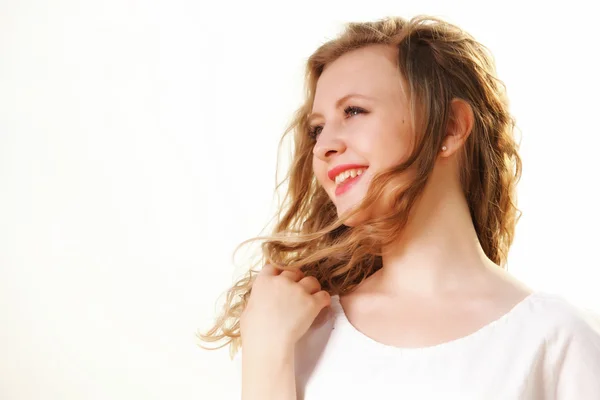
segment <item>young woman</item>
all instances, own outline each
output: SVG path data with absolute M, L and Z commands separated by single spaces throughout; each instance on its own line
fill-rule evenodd
M 273 235 L 264 239 L 260 273 L 252 270 L 229 291 L 224 313 L 208 333 L 199 336 L 206 342 L 227 341 L 233 352 L 241 345 L 242 392 L 243 400 L 332 399 L 521 399 L 600 400 L 600 330 L 592 319 L 557 295 L 533 290 L 506 272 L 507 255 L 518 218 L 515 189 L 522 166 L 513 135 L 514 126 L 502 82 L 497 79 L 493 60 L 487 49 L 462 29 L 436 18 L 421 16 L 412 19 L 390 18 L 364 23 L 349 23 L 339 37 L 321 46 L 307 61 L 306 99 L 286 133 L 294 133 L 294 154 L 289 172 L 287 197 Z

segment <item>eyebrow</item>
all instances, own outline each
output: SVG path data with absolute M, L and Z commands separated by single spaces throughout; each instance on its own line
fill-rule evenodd
M 336 101 L 336 109 L 340 108 L 341 104 L 343 103 L 350 98 L 354 97 L 358 97 L 371 100 L 375 100 L 373 99 L 375 98 L 357 93 L 351 93 L 342 97 Z M 313 113 L 309 115 L 308 120 L 309 122 L 313 119 L 317 117 L 323 117 L 322 114 L 318 113 Z

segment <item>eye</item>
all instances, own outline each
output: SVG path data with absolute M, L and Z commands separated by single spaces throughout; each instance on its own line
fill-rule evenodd
M 323 127 L 322 125 L 318 125 L 310 128 L 309 135 L 313 140 L 316 140 L 321 131 L 322 131 Z M 346 115 L 355 113 L 356 112 L 357 114 L 366 112 L 365 110 L 359 107 L 352 106 L 348 106 L 344 111 Z

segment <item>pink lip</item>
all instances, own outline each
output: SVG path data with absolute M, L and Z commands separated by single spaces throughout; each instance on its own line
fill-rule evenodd
M 351 169 L 363 168 L 367 168 L 368 167 L 364 165 L 354 164 L 344 164 L 335 167 L 328 171 L 328 176 L 330 180 L 335 181 L 335 177 L 342 172 Z
M 342 183 L 336 187 L 335 194 L 336 196 L 340 196 L 346 192 L 355 185 L 360 178 L 364 175 L 364 173 L 362 174 L 357 176 L 353 178 L 348 178 Z

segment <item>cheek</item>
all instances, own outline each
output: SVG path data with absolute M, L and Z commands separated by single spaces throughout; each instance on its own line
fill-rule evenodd
M 396 132 L 386 135 L 386 137 L 380 139 L 377 151 L 378 155 L 377 159 L 380 160 L 380 164 L 382 168 L 387 168 L 399 164 L 404 161 L 410 156 L 411 146 L 410 138 L 406 132 Z
M 313 172 L 317 181 L 317 182 L 320 186 L 324 186 L 326 183 L 328 179 L 327 174 L 327 166 L 322 162 L 315 157 L 313 157 L 313 162 L 312 164 L 313 168 Z
M 405 156 L 407 144 L 405 143 L 407 138 L 406 125 L 394 120 L 392 115 L 389 119 L 381 120 L 373 120 L 371 124 L 363 130 L 369 134 L 365 135 L 357 135 L 352 144 L 357 153 L 365 156 L 371 165 L 383 168 L 388 167 L 395 164 Z
M 377 171 L 394 165 L 402 156 L 402 148 L 397 140 L 392 140 L 386 135 L 371 135 L 369 139 L 356 144 L 356 148 L 357 150 L 369 164 L 373 171 Z

